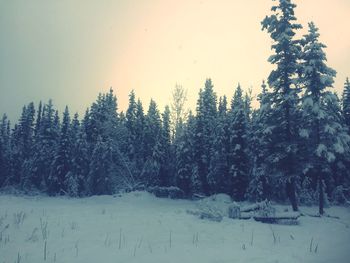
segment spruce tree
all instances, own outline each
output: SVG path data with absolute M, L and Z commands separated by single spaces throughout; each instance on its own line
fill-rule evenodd
M 201 189 L 200 183 L 198 179 L 198 168 L 195 162 L 195 153 L 194 149 L 195 143 L 195 136 L 196 120 L 194 116 L 189 111 L 188 120 L 180 134 L 178 134 L 176 141 L 176 172 L 175 176 L 176 186 L 183 190 L 186 196 L 190 197 L 194 193 L 198 193 Z
M 48 182 L 48 178 L 50 174 L 51 169 L 51 165 L 55 155 L 56 148 L 58 144 L 59 132 L 59 117 L 57 113 L 56 115 L 51 99 L 49 102 L 43 106 L 43 110 L 41 120 L 40 128 L 37 135 L 35 137 L 34 152 L 30 162 L 28 166 L 27 171 L 29 174 L 31 186 L 35 187 L 35 188 L 40 190 L 47 191 Z
M 239 84 L 235 92 L 231 104 L 230 116 L 229 137 L 229 170 L 228 183 L 231 188 L 229 192 L 232 197 L 236 200 L 243 200 L 248 186 L 249 180 L 249 159 L 248 152 L 249 148 L 248 141 L 248 115 L 246 111 L 246 106 L 243 97 L 243 92 Z
M 10 146 L 11 144 L 10 123 L 8 119 L 6 114 L 5 113 L 2 117 L 0 125 L 0 187 L 3 186 L 8 183 L 8 179 L 10 178 L 11 166 L 11 150 Z
M 262 28 L 268 32 L 274 42 L 272 48 L 275 53 L 268 60 L 277 67 L 269 75 L 268 82 L 273 91 L 271 99 L 273 100 L 273 118 L 276 124 L 272 131 L 271 135 L 274 140 L 274 148 L 272 149 L 274 172 L 277 176 L 281 175 L 286 182 L 286 190 L 294 211 L 298 210 L 296 194 L 297 165 L 296 160 L 297 151 L 298 111 L 298 95 L 299 89 L 297 83 L 297 76 L 299 68 L 298 61 L 301 49 L 299 41 L 294 39 L 295 31 L 303 27 L 299 24 L 295 23 L 294 8 L 297 6 L 289 0 L 279 0 L 278 4 L 272 7 L 273 14 L 265 18 L 262 22 Z
M 199 98 L 197 104 L 197 109 L 195 135 L 196 133 L 195 142 L 195 158 L 197 166 L 197 170 L 200 182 L 201 187 L 202 187 L 201 191 L 205 194 L 209 195 L 212 191 L 208 182 L 209 169 L 210 163 L 211 154 L 213 143 L 213 134 L 215 127 L 216 120 L 217 116 L 216 95 L 213 89 L 213 85 L 211 79 L 207 79 L 203 90 L 201 89 L 199 93 Z
M 346 126 L 347 126 L 350 135 L 350 85 L 349 78 L 347 78 L 345 83 L 344 86 L 343 94 L 342 99 L 342 110 Z
M 259 108 L 253 112 L 252 119 L 252 137 L 251 141 L 252 163 L 252 175 L 247 192 L 247 198 L 252 201 L 260 201 L 273 198 L 271 186 L 274 178 L 270 176 L 271 174 L 271 163 L 274 163 L 271 159 L 270 152 L 272 148 L 273 140 L 271 133 L 275 124 L 272 118 L 272 105 L 271 94 L 263 80 L 262 87 L 262 91 L 258 96 L 258 100 L 260 104 Z
M 162 127 L 160 137 L 162 158 L 161 159 L 159 174 L 159 182 L 160 186 L 169 186 L 173 184 L 174 182 L 172 174 L 173 170 L 173 163 L 171 159 L 172 152 L 171 141 L 171 133 L 170 114 L 170 110 L 169 106 L 166 106 L 164 111 L 162 114 Z
M 142 174 L 142 177 L 146 185 L 155 185 L 159 183 L 159 174 L 162 156 L 161 133 L 161 121 L 159 112 L 155 101 L 151 99 L 148 111 L 145 117 L 144 136 L 144 150 L 147 157 L 146 158 Z
M 213 193 L 224 193 L 231 194 L 231 189 L 229 189 L 227 180 L 229 176 L 228 174 L 229 170 L 229 164 L 228 160 L 229 156 L 229 128 L 227 109 L 227 101 L 226 96 L 219 98 L 218 116 L 213 134 L 213 146 L 211 150 L 211 158 L 210 162 L 208 178 L 208 182 Z
M 14 185 L 18 184 L 22 189 L 26 185 L 29 179 L 27 174 L 28 164 L 32 156 L 33 151 L 34 121 L 35 110 L 33 102 L 25 106 L 24 105 L 22 112 L 18 125 L 16 125 L 13 133 L 13 137 L 11 149 L 12 155 L 12 175 L 10 180 Z
M 335 162 L 337 155 L 346 153 L 348 150 L 348 145 L 350 137 L 346 133 L 341 120 L 339 104 L 333 93 L 328 90 L 333 85 L 336 72 L 325 64 L 326 56 L 323 50 L 326 46 L 319 42 L 319 33 L 314 23 L 309 23 L 309 30 L 302 40 L 303 47 L 301 79 L 305 89 L 302 100 L 303 116 L 303 127 L 301 134 L 308 139 L 308 146 L 311 155 L 309 159 L 310 163 L 309 165 L 313 179 L 318 182 L 319 200 L 319 212 L 322 216 L 324 212 L 324 188 L 325 180 L 331 178 L 331 163 Z
M 70 139 L 71 132 L 70 129 L 70 117 L 68 107 L 66 106 L 63 116 L 62 123 L 59 136 L 58 145 L 57 150 L 56 148 L 55 154 L 51 168 L 50 174 L 48 180 L 48 192 L 50 195 L 59 194 L 63 194 L 67 193 L 67 186 L 65 183 L 67 175 L 71 170 L 71 161 L 72 157 L 71 153 L 72 147 Z
M 88 144 L 86 138 L 86 134 L 83 128 L 83 124 L 80 124 L 77 112 L 72 120 L 71 127 L 70 138 L 72 150 L 71 148 L 71 172 L 65 176 L 65 182 L 67 193 L 71 196 L 82 196 L 88 194 L 88 188 L 87 181 L 89 170 L 89 165 Z

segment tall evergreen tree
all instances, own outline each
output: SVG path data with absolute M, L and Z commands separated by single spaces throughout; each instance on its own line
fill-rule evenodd
M 161 136 L 161 121 L 159 112 L 155 101 L 151 99 L 148 111 L 145 117 L 144 136 L 144 152 L 146 155 L 144 166 L 142 174 L 143 179 L 146 185 L 154 185 L 159 183 L 159 174 L 161 161 L 162 157 Z
M 81 125 L 78 119 L 78 114 L 75 114 L 71 124 L 70 140 L 72 149 L 71 150 L 71 172 L 66 175 L 65 182 L 67 193 L 71 196 L 84 195 L 88 194 L 88 186 L 87 181 L 89 170 L 89 163 L 88 146 L 86 138 L 86 134 L 82 124 Z
M 259 108 L 253 112 L 252 121 L 252 137 L 251 142 L 252 164 L 252 176 L 247 193 L 247 198 L 252 201 L 260 201 L 273 198 L 271 186 L 273 177 L 269 176 L 271 172 L 269 163 L 271 163 L 270 154 L 272 148 L 273 140 L 271 133 L 275 124 L 272 118 L 272 105 L 271 94 L 263 80 L 262 87 L 262 91 L 258 96 L 258 100 L 260 104 Z
M 227 101 L 226 96 L 219 98 L 218 116 L 213 134 L 213 146 L 211 152 L 211 157 L 209 169 L 208 180 L 210 187 L 214 193 L 225 193 L 229 194 L 232 192 L 227 181 L 228 177 L 229 167 L 228 155 L 229 151 L 229 126 L 227 110 Z
M 18 124 L 15 128 L 13 134 L 12 147 L 12 177 L 11 179 L 13 184 L 19 184 L 22 188 L 28 181 L 28 177 L 26 174 L 26 172 L 29 160 L 31 158 L 33 151 L 34 120 L 35 110 L 34 105 L 35 104 L 31 103 L 23 107 L 22 113 Z
M 172 177 L 172 173 L 173 169 L 171 157 L 172 153 L 171 141 L 171 137 L 170 114 L 170 110 L 169 106 L 166 106 L 164 111 L 162 114 L 162 128 L 160 136 L 160 142 L 162 158 L 161 159 L 159 174 L 159 182 L 160 186 L 168 186 L 173 185 L 174 181 Z
M 206 79 L 204 90 L 200 90 L 199 94 L 199 98 L 197 104 L 196 128 L 195 149 L 195 158 L 197 165 L 199 178 L 201 187 L 204 194 L 210 194 L 212 191 L 208 182 L 209 169 L 212 146 L 213 146 L 213 133 L 215 126 L 217 114 L 216 95 L 213 89 L 213 85 L 211 79 Z
M 350 135 L 350 85 L 349 78 L 347 78 L 345 83 L 344 86 L 343 94 L 342 99 L 342 110 L 346 126 L 347 126 Z
M 47 191 L 47 187 L 48 179 L 50 173 L 52 161 L 54 159 L 56 148 L 58 144 L 59 132 L 59 117 L 57 113 L 56 115 L 51 99 L 49 102 L 43 106 L 43 110 L 41 120 L 40 128 L 37 135 L 35 137 L 34 152 L 30 162 L 29 162 L 27 170 L 30 178 L 30 185 L 40 190 Z
M 282 175 L 286 182 L 286 190 L 294 211 L 298 210 L 296 194 L 296 184 L 297 170 L 296 159 L 297 151 L 298 109 L 298 95 L 299 89 L 297 85 L 297 76 L 299 68 L 298 61 L 301 49 L 298 41 L 294 39 L 295 31 L 303 27 L 299 24 L 295 23 L 294 8 L 297 6 L 289 0 L 279 0 L 278 4 L 272 7 L 273 14 L 265 18 L 262 22 L 263 30 L 267 30 L 274 42 L 272 46 L 275 54 L 269 57 L 269 61 L 276 66 L 269 76 L 268 81 L 269 85 L 273 90 L 272 96 L 274 112 L 272 116 L 276 123 L 271 135 L 274 139 L 275 146 L 272 152 L 274 163 L 275 173 Z
M 177 145 L 176 150 L 176 171 L 175 178 L 176 184 L 179 188 L 183 190 L 186 196 L 190 197 L 194 193 L 201 191 L 200 182 L 198 176 L 198 169 L 197 165 L 195 161 L 195 141 L 196 121 L 195 117 L 189 111 L 188 120 L 181 132 L 178 136 L 176 141 Z
M 234 199 L 239 200 L 243 200 L 248 186 L 249 180 L 249 159 L 248 152 L 249 148 L 248 141 L 248 115 L 246 111 L 246 107 L 243 96 L 243 92 L 239 84 L 236 90 L 232 100 L 230 114 L 229 139 L 229 170 L 228 183 L 231 188 L 229 192 Z
M 55 194 L 63 194 L 67 192 L 67 188 L 65 184 L 67 174 L 71 171 L 71 161 L 72 157 L 71 153 L 72 147 L 70 139 L 71 132 L 70 131 L 70 117 L 68 107 L 66 106 L 63 116 L 62 123 L 59 136 L 58 144 L 53 161 L 51 167 L 50 174 L 48 180 L 48 193 L 52 195 Z
M 0 187 L 8 183 L 7 180 L 9 179 L 11 170 L 11 150 L 10 146 L 11 144 L 10 123 L 8 119 L 6 114 L 5 113 L 2 117 L 0 125 Z
M 331 177 L 331 173 L 330 164 L 335 161 L 337 154 L 343 154 L 348 151 L 348 145 L 350 138 L 346 133 L 340 118 L 340 109 L 339 105 L 334 113 L 334 106 L 338 103 L 333 93 L 326 89 L 333 85 L 336 72 L 325 64 L 326 56 L 323 50 L 326 46 L 318 41 L 319 37 L 318 29 L 313 23 L 309 23 L 309 33 L 302 39 L 303 49 L 301 77 L 305 90 L 303 97 L 303 128 L 301 134 L 308 139 L 308 148 L 310 152 L 309 165 L 313 178 L 318 181 L 319 199 L 319 212 L 322 216 L 324 212 L 324 181 L 327 177 Z

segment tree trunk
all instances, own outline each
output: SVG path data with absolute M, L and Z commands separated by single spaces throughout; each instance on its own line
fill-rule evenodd
M 292 206 L 293 210 L 294 211 L 298 211 L 298 207 L 296 195 L 295 190 L 295 178 L 291 178 L 289 182 L 288 180 L 286 187 L 287 187 L 287 194 Z
M 324 192 L 323 187 L 322 174 L 319 174 L 319 183 L 318 181 L 319 185 L 319 214 L 322 215 L 324 214 Z

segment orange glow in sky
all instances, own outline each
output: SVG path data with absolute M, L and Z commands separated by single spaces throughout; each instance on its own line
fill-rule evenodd
M 61 111 L 67 103 L 72 112 L 77 111 L 81 113 L 94 101 L 98 93 L 108 90 L 111 85 L 116 90 L 120 109 L 125 110 L 128 102 L 128 95 L 133 88 L 147 109 L 150 97 L 155 99 L 161 111 L 170 102 L 171 92 L 176 83 L 181 84 L 188 92 L 188 107 L 194 109 L 199 89 L 203 86 L 206 78 L 212 78 L 215 90 L 218 95 L 226 94 L 230 99 L 238 82 L 245 89 L 252 88 L 255 95 L 260 91 L 261 81 L 267 77 L 273 67 L 266 61 L 271 53 L 271 40 L 266 32 L 262 32 L 260 22 L 268 13 L 274 1 L 268 0 L 180 0 L 68 1 L 19 1 L 0 1 L 0 81 L 0 114 L 8 112 L 10 117 L 17 118 L 22 105 L 32 101 L 46 100 L 50 97 Z M 328 65 L 336 69 L 338 73 L 335 85 L 337 91 L 341 93 L 346 76 L 350 75 L 350 0 L 295 0 L 297 7 L 295 11 L 299 22 L 305 27 L 299 35 L 306 33 L 307 22 L 314 21 L 320 30 L 321 39 L 327 46 Z

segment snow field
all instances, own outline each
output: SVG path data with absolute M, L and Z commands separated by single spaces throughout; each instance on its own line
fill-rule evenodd
M 290 263 L 301 262 L 347 262 L 350 255 L 350 212 L 348 208 L 340 207 L 333 207 L 326 210 L 329 214 L 340 217 L 340 219 L 328 218 L 300 217 L 300 225 L 274 225 L 264 224 L 250 220 L 234 220 L 227 218 L 220 222 L 201 220 L 185 211 L 196 209 L 196 201 L 160 199 L 144 192 L 133 192 L 119 196 L 97 196 L 79 199 L 40 197 L 18 197 L 6 195 L 0 196 L 0 263 L 19 263 L 60 262 L 64 263 L 95 262 L 103 263 L 116 262 L 143 262 L 147 263 L 164 262 L 210 262 L 214 263 L 243 262 L 286 262 Z M 317 207 L 301 207 L 302 212 L 316 213 Z M 277 208 L 286 209 L 285 205 Z

